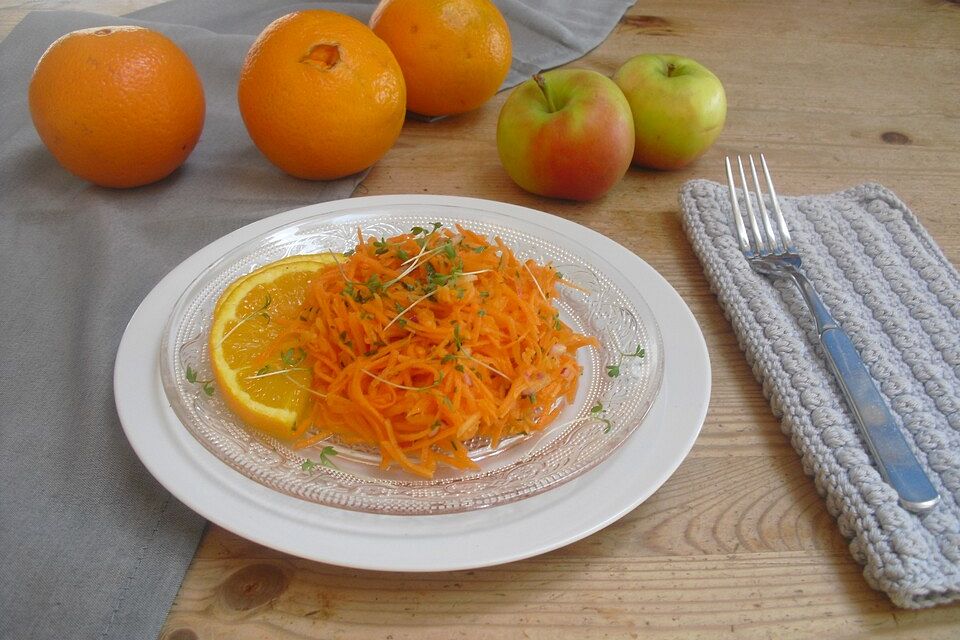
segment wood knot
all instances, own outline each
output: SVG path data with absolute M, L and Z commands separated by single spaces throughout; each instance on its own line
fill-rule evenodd
M 226 606 L 231 609 L 241 611 L 246 611 L 262 605 L 276 598 L 285 591 L 289 583 L 289 579 L 279 567 L 271 564 L 262 563 L 250 565 L 239 570 L 230 576 L 220 587 L 220 593 Z
M 198 636 L 192 629 L 186 628 L 179 628 L 163 636 L 162 640 L 198 640 Z
M 911 143 L 911 139 L 905 134 L 894 131 L 888 131 L 881 134 L 881 140 L 887 144 L 902 145 L 906 145 Z
M 657 16 L 643 15 L 625 15 L 621 20 L 622 24 L 642 31 L 649 35 L 666 35 L 674 33 L 673 25 L 665 19 Z

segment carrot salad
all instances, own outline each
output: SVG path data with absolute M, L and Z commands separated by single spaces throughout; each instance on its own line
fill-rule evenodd
M 462 469 L 475 468 L 464 442 L 483 435 L 495 448 L 504 438 L 541 429 L 552 422 L 574 396 L 581 371 L 575 356 L 578 348 L 596 344 L 596 339 L 576 333 L 561 321 L 552 301 L 564 278 L 553 266 L 519 260 L 499 237 L 491 243 L 483 236 L 458 226 L 454 231 L 435 223 L 429 228 L 414 227 L 409 233 L 387 238 L 364 238 L 359 231 L 357 248 L 318 274 L 311 284 L 299 317 L 290 322 L 281 340 L 295 340 L 297 365 L 312 368 L 311 404 L 295 427 L 296 447 L 305 447 L 336 434 L 344 443 L 372 445 L 380 449 L 384 469 L 395 464 L 418 476 L 431 479 L 439 463 Z

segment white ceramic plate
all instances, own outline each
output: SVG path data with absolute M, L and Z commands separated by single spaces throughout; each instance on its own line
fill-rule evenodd
M 710 390 L 710 363 L 699 327 L 682 300 L 663 278 L 631 252 L 603 236 L 574 223 L 531 209 L 483 200 L 437 196 L 380 196 L 312 205 L 251 224 L 207 246 L 172 271 L 147 296 L 130 321 L 118 350 L 114 379 L 117 408 L 127 438 L 149 471 L 174 495 L 204 517 L 251 540 L 297 556 L 349 567 L 403 571 L 434 571 L 480 567 L 528 557 L 568 544 L 604 527 L 636 507 L 666 481 L 691 448 L 705 416 Z M 585 247 L 605 258 L 613 277 L 634 282 L 662 328 L 664 367 L 662 387 L 644 421 L 618 449 L 595 468 L 561 486 L 526 499 L 481 510 L 439 515 L 404 516 L 354 512 L 311 502 L 277 492 L 233 470 L 202 446 L 180 422 L 166 398 L 159 376 L 159 344 L 169 312 L 191 282 L 224 255 L 270 230 L 323 214 L 340 215 L 353 209 L 388 208 L 403 205 L 443 206 L 485 211 L 502 224 L 535 225 L 581 240 Z

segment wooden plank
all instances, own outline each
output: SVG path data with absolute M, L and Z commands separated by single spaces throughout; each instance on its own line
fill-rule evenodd
M 861 573 L 841 552 L 782 552 L 775 554 L 744 553 L 695 557 L 666 555 L 607 558 L 559 553 L 490 569 L 432 574 L 387 574 L 344 569 L 290 558 L 248 558 L 241 562 L 197 559 L 167 624 L 166 640 L 191 637 L 270 638 L 432 639 L 465 638 L 497 639 L 508 638 L 551 639 L 561 637 L 592 638 L 854 638 L 877 634 L 946 639 L 956 637 L 956 609 L 948 608 L 919 612 L 892 609 L 881 594 L 864 589 Z

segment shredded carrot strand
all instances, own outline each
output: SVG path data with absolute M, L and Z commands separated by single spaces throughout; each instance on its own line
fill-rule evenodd
M 293 446 L 306 447 L 332 434 L 349 443 L 363 443 L 379 447 L 384 469 L 394 464 L 420 477 L 431 478 L 438 464 L 464 469 L 475 468 L 466 443 L 477 436 L 488 438 L 493 446 L 514 435 L 542 429 L 558 416 L 564 402 L 573 399 L 581 369 L 576 360 L 577 349 L 598 343 L 595 338 L 578 334 L 561 321 L 553 304 L 558 286 L 569 285 L 551 265 L 540 265 L 532 260 L 520 261 L 499 237 L 492 243 L 478 233 L 459 227 L 422 229 L 386 239 L 366 238 L 358 230 L 358 245 L 350 256 L 323 270 L 312 282 L 297 322 L 291 322 L 282 336 L 284 346 L 292 340 L 306 353 L 316 393 L 303 423 L 312 425 Z

